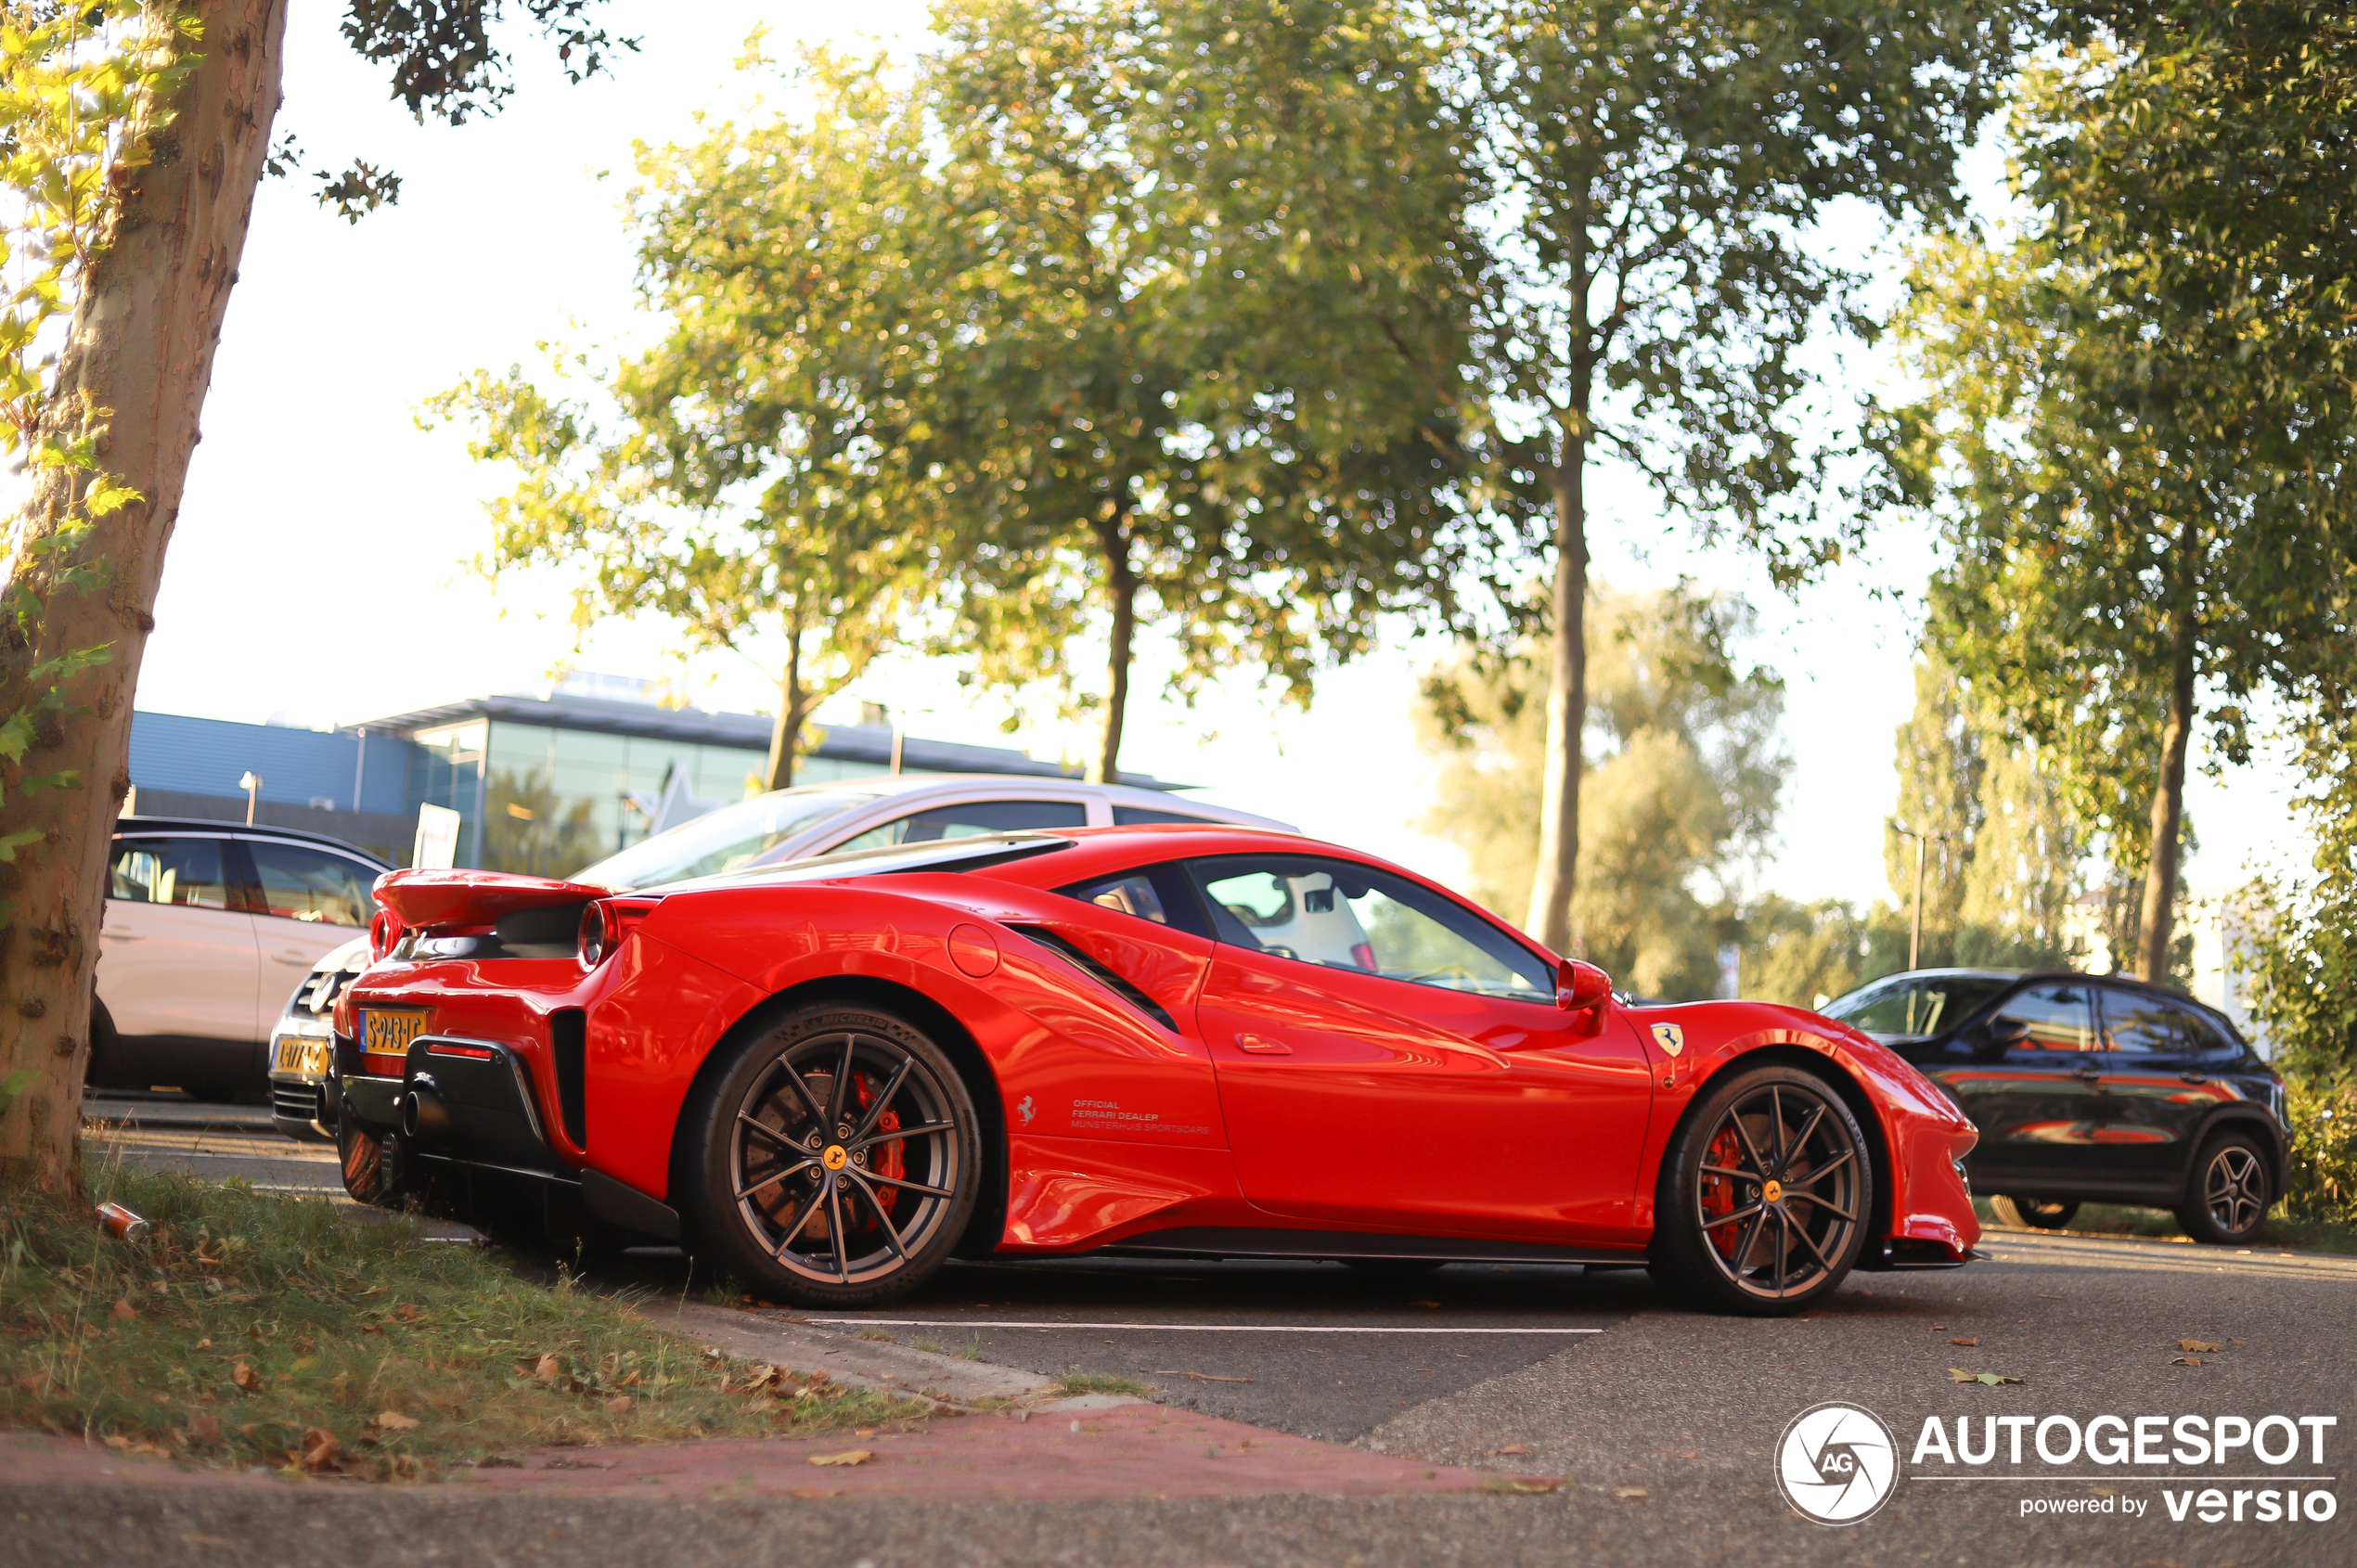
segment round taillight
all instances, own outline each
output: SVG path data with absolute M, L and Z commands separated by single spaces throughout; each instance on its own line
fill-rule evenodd
M 390 954 L 400 939 L 402 932 L 400 921 L 391 910 L 380 908 L 371 919 L 368 929 L 369 949 L 372 960 L 380 960 Z
M 610 943 L 610 932 L 607 914 L 602 903 L 592 902 L 584 908 L 578 931 L 579 959 L 584 970 L 593 969 L 603 959 Z

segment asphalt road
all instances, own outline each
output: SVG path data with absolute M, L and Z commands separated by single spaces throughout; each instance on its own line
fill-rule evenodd
M 123 1159 L 154 1169 L 175 1170 L 215 1182 L 241 1177 L 259 1189 L 342 1195 L 335 1147 L 324 1142 L 297 1142 L 276 1130 L 268 1108 L 193 1101 L 174 1095 L 130 1094 L 86 1095 L 84 1105 L 85 1150 L 95 1160 Z
M 956 1266 L 915 1303 L 826 1327 L 981 1355 L 1037 1371 L 1117 1374 L 1213 1414 L 1423 1459 L 1564 1479 L 1552 1496 L 914 1505 L 882 1499 L 467 1498 L 320 1486 L 205 1497 L 118 1489 L 0 1487 L 0 1565 L 69 1562 L 663 1564 L 736 1562 L 849 1568 L 947 1563 L 1333 1564 L 1794 1563 L 2132 1564 L 2141 1568 L 2357 1562 L 2357 1259 L 1998 1232 L 1988 1261 L 1948 1272 L 1854 1277 L 1832 1300 L 1793 1320 L 1694 1315 L 1664 1298 L 1642 1273 L 1457 1266 L 1406 1280 L 1367 1277 L 1330 1265 L 1178 1265 L 1117 1260 Z M 2045 1463 L 1913 1461 L 1926 1419 L 1980 1441 L 1986 1418 L 2103 1417 L 2323 1418 L 2323 1460 L 2271 1465 L 2243 1450 L 2223 1465 Z M 1898 1437 L 1900 1472 L 1879 1513 L 1838 1531 L 1803 1520 L 1777 1492 L 1772 1457 L 1797 1414 L 1835 1399 L 1874 1411 Z M 2189 1496 L 2217 1481 L 2222 1506 L 2296 1474 L 2334 1500 L 2330 1520 L 2260 1523 L 2255 1495 L 2241 1519 L 2205 1524 Z M 650 1285 L 678 1281 L 676 1260 L 638 1256 L 625 1269 Z M 1958 1383 L 1950 1369 L 2020 1381 Z

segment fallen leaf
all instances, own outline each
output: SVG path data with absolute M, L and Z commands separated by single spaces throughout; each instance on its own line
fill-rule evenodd
M 1543 1494 L 1555 1492 L 1562 1484 L 1558 1479 L 1543 1477 L 1513 1477 L 1508 1480 L 1508 1489 L 1514 1492 L 1521 1492 Z
M 633 1398 L 628 1395 L 618 1395 L 606 1401 L 605 1407 L 609 1413 L 618 1415 L 625 1414 L 633 1407 Z
M 862 1439 L 873 1438 L 876 1434 L 876 1429 L 869 1428 L 866 1429 L 855 1429 L 855 1437 Z
M 1992 1372 L 1973 1372 L 1952 1367 L 1947 1369 L 1951 1382 L 1959 1384 L 1975 1383 L 1989 1386 L 1995 1386 L 2010 1383 L 2020 1383 L 2023 1380 L 2017 1377 Z
M 2199 1356 L 2181 1356 L 2172 1359 L 2172 1365 L 2179 1365 L 2197 1368 L 2203 1364 Z
M 309 1428 L 303 1433 L 303 1446 L 299 1458 L 299 1467 L 307 1472 L 315 1472 L 333 1462 L 339 1457 L 340 1446 L 334 1435 L 318 1428 Z
M 190 1414 L 186 1428 L 191 1440 L 208 1442 L 215 1441 L 220 1437 L 221 1424 L 218 1417 L 208 1412 L 195 1411 Z
M 2178 1345 L 2182 1351 L 2189 1353 L 2213 1353 L 2222 1349 L 2222 1343 L 2191 1339 L 2181 1339 Z
M 1646 1500 L 1649 1496 L 1648 1489 L 1639 1486 L 1616 1486 L 1613 1493 L 1616 1500 Z
M 127 1298 L 116 1302 L 111 1310 L 111 1317 L 118 1320 L 127 1320 L 135 1319 L 138 1316 L 137 1311 Z
M 1950 1342 L 1951 1345 L 1965 1347 L 1977 1347 L 1977 1336 L 1951 1338 Z
M 396 1411 L 385 1410 L 378 1413 L 374 1419 L 374 1425 L 386 1430 L 406 1431 L 417 1429 L 420 1423 L 417 1419 Z
M 261 1382 L 258 1374 L 245 1359 L 239 1358 L 234 1365 L 231 1375 L 234 1385 L 249 1394 L 259 1392 Z
M 109 1434 L 103 1440 L 106 1446 L 121 1451 L 127 1451 L 131 1446 L 131 1439 L 122 1434 Z
M 830 1455 L 812 1455 L 807 1457 L 807 1462 L 815 1466 L 853 1466 L 867 1462 L 874 1458 L 873 1451 L 866 1449 L 854 1449 Z
M 560 1374 L 561 1368 L 559 1356 L 553 1353 L 544 1353 L 535 1361 L 534 1375 L 538 1382 L 553 1383 Z
M 200 1338 L 196 1347 L 200 1350 L 211 1350 L 213 1346 L 211 1338 Z
M 1195 1382 L 1205 1382 L 1233 1383 L 1252 1383 L 1255 1380 L 1251 1378 L 1207 1374 L 1182 1369 L 1155 1369 L 1153 1375 L 1180 1376 Z
M 1525 1455 L 1530 1451 L 1526 1446 L 1516 1444 L 1503 1446 L 1491 1450 L 1492 1455 Z

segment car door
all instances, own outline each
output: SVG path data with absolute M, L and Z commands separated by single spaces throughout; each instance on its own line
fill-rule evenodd
M 811 853 L 830 853 L 877 848 L 1015 830 L 1078 828 L 1089 825 L 1088 801 L 1075 797 L 1046 797 L 1031 799 L 999 798 L 943 802 L 936 799 Z
M 2122 1178 L 2173 1189 L 2183 1176 L 2208 1112 L 2238 1095 L 2216 1076 L 2239 1058 L 2240 1052 L 2197 1009 L 2173 999 L 2125 986 L 2103 986 L 2101 1005 L 2106 1047 L 2101 1066 L 2106 1114 L 2097 1137 L 2107 1151 L 2107 1164 Z
M 194 1070 L 210 1074 L 238 1066 L 237 1047 L 250 1047 L 262 1037 L 257 1023 L 258 963 L 254 928 L 227 835 L 137 834 L 116 837 L 110 847 L 96 985 L 124 1049 L 123 1070 L 170 1084 L 187 1065 L 184 1052 L 144 1048 L 138 1042 L 177 1040 L 222 1043 Z
M 261 978 L 257 1035 L 266 1035 L 294 989 L 325 954 L 364 931 L 376 909 L 371 889 L 381 868 L 325 848 L 284 841 L 253 838 L 239 840 L 253 890 L 254 926 Z
M 1969 1163 L 1975 1184 L 1984 1191 L 2036 1197 L 2068 1186 L 2074 1178 L 2101 1166 L 2096 1133 L 2103 1121 L 2101 1062 L 2092 983 L 2077 980 L 2038 982 L 2018 989 L 1960 1036 L 1950 1060 L 1931 1065 L 1933 1074 L 1961 1104 L 1981 1133 Z
M 1633 1031 L 1608 1008 L 1601 1033 L 1587 1033 L 1596 1015 L 1571 1015 L 1554 1006 L 1555 965 L 1471 910 L 1409 880 L 1350 861 L 1301 855 L 1209 857 L 1187 863 L 1217 943 L 1197 1005 L 1243 1191 L 1259 1208 L 1292 1218 L 1571 1243 L 1629 1240 L 1651 1086 L 1646 1056 Z

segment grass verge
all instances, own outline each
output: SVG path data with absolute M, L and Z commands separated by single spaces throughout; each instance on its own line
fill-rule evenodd
M 1089 1373 L 1074 1371 L 1059 1375 L 1051 1384 L 1053 1397 L 1072 1397 L 1093 1394 L 1114 1394 L 1151 1401 L 1160 1399 L 1159 1391 L 1139 1380 L 1120 1375 Z
M 2169 1210 L 2090 1202 L 2081 1206 L 2065 1233 L 2120 1236 L 2165 1240 L 2185 1240 L 2185 1232 Z M 2270 1215 L 2255 1245 L 2286 1247 L 2344 1253 L 2357 1253 L 2357 1224 L 2290 1217 L 2279 1210 Z M 1986 1199 L 1975 1199 L 1975 1207 L 1985 1227 L 1999 1223 Z
M 932 1405 L 706 1353 L 637 1318 L 625 1300 L 522 1279 L 494 1250 L 427 1240 L 408 1218 L 109 1164 L 92 1172 L 93 1200 L 121 1202 L 151 1221 L 152 1233 L 135 1244 L 112 1239 L 85 1212 L 24 1195 L 0 1207 L 0 1425 L 43 1430 L 209 1466 L 258 1466 L 380 1479 L 420 1479 L 536 1446 L 628 1443 L 719 1435 L 802 1434 L 925 1414 Z

